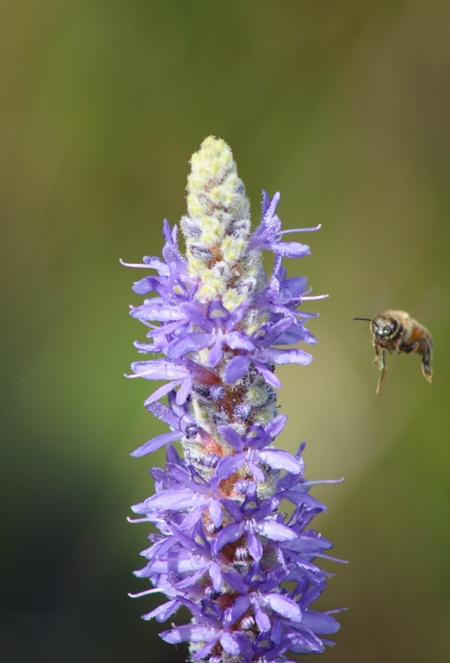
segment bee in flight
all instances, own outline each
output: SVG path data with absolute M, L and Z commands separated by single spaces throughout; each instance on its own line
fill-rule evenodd
M 354 318 L 354 320 L 365 320 L 371 322 L 372 341 L 375 348 L 375 357 L 373 363 L 378 363 L 381 371 L 375 394 L 380 395 L 380 393 L 387 369 L 385 359 L 385 349 L 389 352 L 395 351 L 408 353 L 415 352 L 422 356 L 421 370 L 428 383 L 432 383 L 432 377 L 431 358 L 434 344 L 433 339 L 429 331 L 405 312 L 397 310 L 388 310 L 379 312 L 373 319 L 365 318 Z

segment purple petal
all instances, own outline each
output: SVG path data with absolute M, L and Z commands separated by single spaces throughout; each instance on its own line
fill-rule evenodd
M 181 604 L 177 599 L 176 599 L 159 606 L 149 613 L 142 616 L 142 617 L 146 622 L 153 618 L 156 618 L 158 622 L 164 622 L 172 615 L 177 611 Z
M 241 537 L 244 530 L 244 526 L 243 523 L 233 523 L 224 528 L 219 534 L 217 539 L 216 549 L 218 553 L 226 544 L 237 541 Z
M 219 565 L 214 561 L 209 568 L 209 574 L 211 578 L 214 590 L 218 593 L 221 589 L 222 585 L 222 576 L 221 571 Z
M 281 470 L 285 470 L 294 474 L 299 474 L 302 472 L 303 466 L 300 462 L 295 459 L 292 455 L 285 451 L 274 449 L 266 449 L 258 452 L 259 458 L 265 463 L 274 469 Z
M 286 415 L 279 415 L 272 420 L 265 428 L 266 431 L 273 439 L 279 435 L 283 429 L 286 424 L 287 420 L 288 419 Z
M 248 459 L 247 461 L 249 469 L 251 473 L 257 482 L 264 482 L 266 478 L 263 472 L 252 460 Z
M 271 245 L 271 249 L 275 254 L 291 258 L 298 258 L 306 255 L 310 255 L 310 246 L 296 242 L 273 242 Z
M 263 199 L 262 203 L 263 209 L 263 214 L 264 218 L 269 217 L 269 218 L 274 215 L 281 196 L 280 192 L 276 192 L 270 201 L 269 197 L 267 192 L 263 191 Z
M 176 401 L 177 405 L 183 405 L 187 400 L 192 390 L 192 381 L 189 375 L 189 378 L 184 380 L 181 385 L 176 395 Z
M 253 559 L 257 562 L 261 559 L 263 552 L 262 544 L 257 536 L 251 530 L 247 530 L 247 540 L 249 551 Z
M 279 523 L 274 520 L 266 520 L 258 524 L 258 528 L 261 533 L 268 538 L 275 541 L 288 541 L 297 538 L 297 534 L 288 527 Z
M 213 367 L 217 365 L 221 358 L 223 353 L 222 346 L 223 337 L 221 336 L 217 338 L 208 355 L 208 365 Z
M 192 661 L 200 660 L 204 660 L 202 659 L 208 660 L 208 656 L 212 650 L 215 646 L 218 639 L 218 635 L 216 633 L 215 637 L 206 642 L 207 643 L 192 655 Z
M 308 610 L 304 612 L 302 622 L 306 627 L 319 634 L 331 634 L 337 632 L 340 626 L 336 619 L 328 614 Z
M 206 559 L 197 555 L 194 555 L 187 551 L 178 551 L 167 556 L 169 559 L 156 559 L 152 561 L 144 568 L 134 573 L 138 577 L 149 577 L 158 574 L 171 574 L 172 572 L 185 573 L 191 573 L 200 570 L 204 570 L 208 567 L 210 562 Z
M 291 277 L 283 280 L 283 292 L 288 292 L 291 297 L 295 297 L 302 294 L 305 290 L 307 286 L 308 281 L 306 277 Z
M 192 352 L 196 352 L 209 346 L 211 342 L 211 335 L 203 333 L 190 333 L 183 337 L 176 339 L 169 344 L 167 351 L 168 356 L 175 359 L 178 359 Z
M 244 580 L 240 574 L 234 571 L 224 571 L 223 576 L 226 582 L 239 594 L 243 596 L 247 593 L 248 589 L 248 585 L 244 581 Z
M 248 595 L 242 595 L 237 597 L 232 606 L 226 610 L 224 617 L 224 622 L 229 625 L 233 624 L 245 613 L 247 609 L 250 604 L 250 599 Z
M 267 354 L 271 361 L 278 365 L 294 363 L 305 365 L 309 364 L 312 360 L 312 355 L 300 349 L 285 349 L 287 350 L 271 348 L 267 350 Z
M 180 417 L 175 415 L 167 406 L 159 402 L 155 402 L 148 405 L 147 410 L 153 414 L 156 417 L 173 428 L 179 429 L 180 425 Z
M 216 528 L 220 527 L 223 518 L 222 507 L 219 501 L 215 500 L 211 500 L 209 506 L 209 513 L 211 517 L 213 523 Z
M 235 382 L 245 374 L 250 366 L 251 362 L 250 358 L 246 355 L 240 355 L 233 358 L 227 365 L 225 371 L 224 378 L 226 383 L 231 384 Z
M 242 451 L 244 444 L 241 436 L 234 429 L 227 425 L 220 425 L 217 427 L 221 436 L 237 451 Z
M 300 609 L 296 603 L 292 599 L 277 593 L 273 593 L 265 596 L 264 599 L 266 604 L 275 612 L 292 621 L 299 622 L 302 618 L 302 614 Z
M 155 290 L 156 281 L 158 277 L 151 276 L 147 276 L 142 279 L 133 283 L 132 289 L 136 294 L 145 295 L 150 293 Z
M 166 344 L 165 338 L 159 337 L 152 343 L 141 343 L 137 341 L 134 342 L 134 345 L 140 354 L 148 354 L 152 353 L 153 354 L 157 353 L 162 352 Z
M 225 479 L 232 475 L 236 471 L 244 464 L 245 460 L 245 456 L 240 453 L 236 454 L 223 457 L 219 462 L 216 468 L 216 472 L 217 476 L 221 479 Z
M 185 302 L 180 305 L 180 309 L 186 317 L 194 324 L 198 327 L 208 332 L 212 331 L 213 327 L 211 323 L 208 319 L 206 313 L 203 308 L 199 305 L 193 303 Z
M 302 325 L 298 324 L 292 326 L 284 333 L 277 338 L 276 343 L 277 345 L 290 343 L 292 344 L 297 343 L 300 341 L 313 345 L 317 343 L 317 338 Z
M 150 440 L 130 454 L 133 457 L 139 457 L 155 451 L 160 448 L 167 444 L 178 440 L 182 437 L 182 433 L 179 431 L 173 431 L 175 432 L 166 433 L 159 435 L 154 438 Z
M 229 347 L 233 349 L 239 349 L 248 351 L 252 352 L 255 348 L 255 345 L 248 338 L 243 332 L 231 332 L 226 335 L 226 342 Z
M 235 641 L 239 644 L 240 652 L 241 657 L 242 661 L 252 661 L 254 652 L 252 645 L 248 636 L 243 633 L 238 631 L 234 631 L 234 635 Z
M 188 373 L 187 369 L 174 363 L 175 362 L 168 360 L 158 359 L 156 360 L 152 360 L 140 362 L 134 362 L 131 367 L 136 376 L 142 377 L 153 380 L 170 380 L 184 378 Z
M 226 322 L 230 317 L 230 312 L 224 307 L 220 301 L 216 300 L 210 303 L 208 307 L 208 319 L 214 322 L 219 321 L 219 326 L 223 326 L 220 323 Z
M 175 628 L 169 631 L 165 631 L 159 635 L 165 641 L 172 644 L 178 644 L 186 641 L 201 642 L 210 640 L 215 635 L 215 631 L 212 627 L 197 625 L 183 625 Z
M 194 507 L 199 500 L 199 496 L 194 494 L 191 490 L 173 489 L 165 489 L 145 500 L 145 505 L 151 509 L 166 510 L 180 510 Z
M 149 406 L 162 397 L 174 389 L 180 384 L 181 380 L 175 380 L 164 385 L 151 394 L 151 396 L 147 398 L 144 404 L 147 409 L 149 409 Z
M 271 626 L 271 622 L 269 616 L 262 610 L 260 606 L 255 606 L 255 618 L 259 629 L 263 632 L 269 631 Z
M 235 640 L 232 634 L 228 632 L 223 632 L 220 638 L 220 642 L 225 652 L 232 656 L 238 656 L 240 652 L 240 648 L 238 644 Z
M 242 513 L 240 505 L 238 501 L 226 498 L 222 500 L 223 505 L 227 511 L 236 522 L 240 522 L 242 519 Z
M 185 317 L 180 312 L 179 306 L 171 306 L 166 302 L 160 298 L 154 298 L 154 300 L 147 300 L 146 303 L 141 306 L 135 308 L 130 311 L 131 316 L 139 320 L 164 322 L 177 320 L 181 320 Z
M 281 386 L 281 382 L 269 368 L 263 363 L 259 361 L 254 360 L 253 362 L 255 367 L 261 374 L 267 383 L 273 387 L 278 388 Z

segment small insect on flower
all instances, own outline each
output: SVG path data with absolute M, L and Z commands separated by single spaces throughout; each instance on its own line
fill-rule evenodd
M 385 349 L 389 352 L 395 351 L 408 353 L 415 352 L 422 356 L 421 370 L 428 383 L 432 383 L 432 375 L 431 360 L 434 343 L 431 334 L 425 327 L 409 316 L 407 312 L 396 310 L 388 310 L 379 312 L 373 319 L 365 318 L 354 318 L 354 320 L 365 320 L 371 322 L 372 339 L 376 354 L 373 363 L 378 363 L 381 371 L 380 377 L 377 385 L 376 394 L 380 393 L 387 369 L 385 359 Z

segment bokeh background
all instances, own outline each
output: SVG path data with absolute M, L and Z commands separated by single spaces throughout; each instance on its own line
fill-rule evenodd
M 129 288 L 138 275 L 118 265 L 120 257 L 132 262 L 162 250 L 161 219 L 176 222 L 184 212 L 188 160 L 204 137 L 212 133 L 230 142 L 258 220 L 261 189 L 283 192 L 279 210 L 286 227 L 322 225 L 322 231 L 308 236 L 313 256 L 289 264 L 290 274 L 307 274 L 316 293 L 329 292 L 330 299 L 314 303 L 321 316 L 309 326 L 319 339 L 311 366 L 281 369 L 280 405 L 290 420 L 280 444 L 292 451 L 304 439 L 308 478 L 347 478 L 342 485 L 317 487 L 314 494 L 329 506 L 317 525 L 334 543 L 336 556 L 349 560 L 347 566 L 323 562 L 334 575 L 320 605 L 324 608 L 346 607 L 336 646 L 320 658 L 335 663 L 450 661 L 450 450 L 448 429 L 450 384 L 450 195 L 450 5 L 447 1 L 289 0 L 202 1 L 24 0 L 0 4 L 0 166 L 2 358 L 2 491 L 0 660 L 7 662 L 184 662 L 186 650 L 165 645 L 156 635 L 161 626 L 139 619 L 158 599 L 129 600 L 126 593 L 146 588 L 131 572 L 142 565 L 138 552 L 146 546 L 146 527 L 126 523 L 129 506 L 153 492 L 147 466 L 163 462 L 163 453 L 137 460 L 128 453 L 155 434 L 159 427 L 141 405 L 152 385 L 122 379 L 136 355 L 132 341 L 144 332 L 128 315 L 128 305 L 139 301 Z M 429 327 L 435 338 L 435 386 L 422 379 L 419 356 L 392 356 L 381 398 L 374 395 L 378 377 L 367 323 L 351 321 L 354 316 L 371 316 L 384 307 L 406 309 Z

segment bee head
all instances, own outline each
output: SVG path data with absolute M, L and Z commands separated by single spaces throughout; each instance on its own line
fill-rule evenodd
M 375 339 L 379 341 L 385 341 L 395 336 L 398 330 L 399 324 L 395 318 L 378 315 L 374 319 L 366 318 L 352 318 L 355 320 L 363 320 L 371 323 L 371 330 Z
M 399 324 L 395 319 L 391 317 L 387 317 L 377 316 L 372 321 L 372 331 L 376 339 L 381 340 L 387 340 L 393 337 L 396 333 L 398 329 Z

